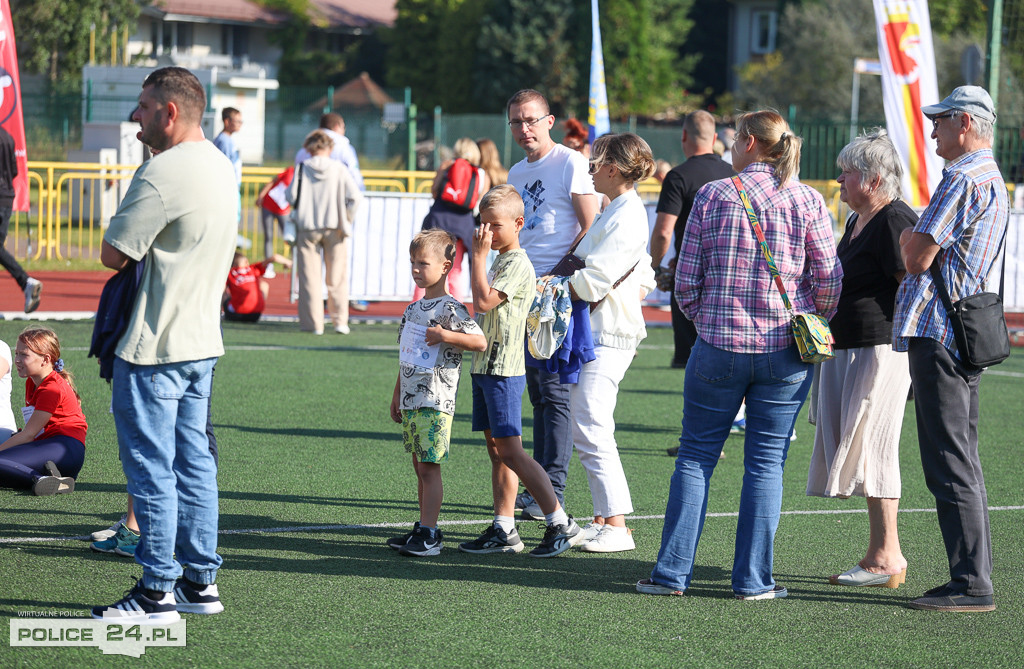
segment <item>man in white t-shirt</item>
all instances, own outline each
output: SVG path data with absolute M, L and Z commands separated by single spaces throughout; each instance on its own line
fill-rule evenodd
M 346 126 L 343 118 L 340 114 L 332 112 L 322 115 L 318 129 L 324 130 L 334 142 L 330 155 L 331 159 L 336 160 L 345 165 L 348 169 L 360 191 L 364 191 L 365 187 L 356 152 L 350 141 L 345 135 Z M 297 151 L 294 163 L 299 164 L 309 159 L 312 155 L 303 147 Z
M 133 118 L 140 123 L 139 139 L 153 150 L 154 157 L 139 167 L 104 236 L 100 261 L 117 271 L 145 258 L 145 264 L 127 329 L 117 344 L 112 383 L 112 406 L 122 462 L 142 538 L 134 555 L 144 574 L 131 591 L 115 604 L 92 608 L 93 618 L 122 620 L 127 624 L 163 624 L 179 620 L 178 612 L 217 613 L 223 610 L 215 582 L 222 559 L 217 553 L 218 504 L 217 469 L 206 431 L 213 365 L 223 352 L 219 315 L 220 299 L 234 252 L 236 233 L 236 202 L 223 194 L 236 186 L 232 162 L 204 137 L 199 123 L 206 105 L 205 88 L 191 72 L 178 66 L 158 69 L 146 77 Z
M 507 104 L 507 113 L 513 138 L 526 153 L 526 157 L 511 168 L 508 179 L 522 197 L 525 205 L 525 223 L 519 239 L 539 277 L 548 274 L 574 243 L 586 233 L 599 209 L 599 201 L 589 171 L 588 161 L 582 154 L 553 141 L 550 135 L 555 119 L 544 96 L 534 89 L 524 89 L 512 96 Z M 572 452 L 572 428 L 569 401 L 569 388 L 560 382 L 558 374 L 528 366 L 526 376 L 529 396 L 534 409 L 534 458 L 547 471 L 561 506 L 566 507 L 563 496 L 568 466 Z M 537 505 L 525 493 L 517 498 L 517 508 L 523 509 L 524 516 L 544 518 Z

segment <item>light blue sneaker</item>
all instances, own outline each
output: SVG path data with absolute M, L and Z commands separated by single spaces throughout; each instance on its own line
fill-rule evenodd
M 91 543 L 90 548 L 95 551 L 105 553 L 112 553 L 126 557 L 134 557 L 135 552 L 140 538 L 140 534 L 133 532 L 121 522 L 114 536 L 104 540 Z

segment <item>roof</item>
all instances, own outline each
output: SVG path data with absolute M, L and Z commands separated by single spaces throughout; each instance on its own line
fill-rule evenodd
M 152 5 L 143 8 L 141 13 L 166 19 L 181 21 L 274 24 L 280 24 L 288 21 L 288 13 L 268 8 L 250 0 L 154 0 Z M 359 29 L 393 25 L 397 14 L 394 0 L 309 0 L 311 18 L 323 27 Z
M 359 76 L 347 82 L 335 91 L 332 100 L 331 109 L 357 107 L 374 107 L 382 109 L 386 103 L 395 102 L 394 98 L 388 95 L 366 72 L 362 72 Z M 326 95 L 307 107 L 307 109 L 315 111 L 323 108 L 327 102 Z

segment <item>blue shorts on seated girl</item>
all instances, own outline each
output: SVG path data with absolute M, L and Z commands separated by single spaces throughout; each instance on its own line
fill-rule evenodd
M 525 375 L 505 377 L 482 374 L 471 374 L 473 400 L 472 431 L 490 430 L 492 438 L 502 438 L 516 436 L 521 436 L 522 395 L 526 384 Z
M 401 410 L 403 439 L 406 452 L 414 453 L 419 462 L 438 464 L 448 460 L 452 419 L 452 415 L 432 408 L 421 408 L 412 410 Z

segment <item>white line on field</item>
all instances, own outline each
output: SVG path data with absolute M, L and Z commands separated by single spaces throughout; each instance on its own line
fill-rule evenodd
M 409 527 L 409 522 L 386 522 L 388 523 L 288 526 L 265 528 L 251 528 L 220 530 L 217 534 L 226 535 L 233 535 L 351 530 L 398 528 Z M 89 539 L 88 534 L 78 536 L 48 537 L 0 537 L 0 544 L 32 543 L 85 540 Z M 824 515 L 863 514 L 867 513 L 867 509 L 845 509 L 841 510 L 800 510 L 782 511 L 781 515 Z M 480 519 L 439 521 L 438 526 L 456 526 L 477 525 L 493 522 L 489 517 Z M 988 511 L 1024 511 L 1024 506 L 990 506 Z M 664 514 L 639 516 L 626 516 L 630 520 L 664 520 Z M 900 509 L 899 513 L 935 513 L 935 508 L 918 508 L 916 509 Z M 708 518 L 738 517 L 738 512 L 707 513 Z

